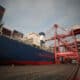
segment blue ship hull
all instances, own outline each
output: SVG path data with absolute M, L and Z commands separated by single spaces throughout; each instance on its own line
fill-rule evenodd
M 54 57 L 53 53 L 48 52 L 34 47 L 27 44 L 25 44 L 16 40 L 13 40 L 3 36 L 0 36 L 0 64 L 53 64 L 54 62 Z

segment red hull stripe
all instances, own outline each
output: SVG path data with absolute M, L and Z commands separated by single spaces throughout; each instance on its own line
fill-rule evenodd
M 49 64 L 53 64 L 53 62 L 51 60 L 50 62 L 46 61 L 4 61 L 6 62 L 2 62 L 2 64 L 24 64 L 22 65 L 27 64 L 31 65 L 29 64 L 36 65 L 41 65 L 39 64 L 44 65 Z

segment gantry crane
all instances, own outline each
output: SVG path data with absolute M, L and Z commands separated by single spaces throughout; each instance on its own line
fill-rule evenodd
M 53 26 L 55 30 L 54 35 L 54 36 L 46 40 L 46 41 L 53 40 L 54 40 L 54 51 L 53 51 L 55 55 L 55 62 L 57 63 L 69 61 L 71 62 L 72 60 L 76 60 L 78 63 L 79 59 L 78 50 L 77 44 L 77 40 L 75 36 L 75 35 L 80 34 L 80 30 L 78 31 L 74 30 L 76 29 L 72 29 L 68 32 L 67 30 L 67 33 L 63 34 L 59 34 L 57 33 L 59 26 L 57 24 L 53 24 L 55 25 Z M 63 40 L 68 37 L 72 37 L 73 41 L 72 39 L 72 42 L 70 42 L 66 40 Z M 62 53 L 60 47 L 63 47 L 67 50 L 63 52 Z M 65 32 L 66 30 L 62 28 Z

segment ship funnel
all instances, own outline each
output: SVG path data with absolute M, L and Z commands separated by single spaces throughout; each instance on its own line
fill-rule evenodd
M 45 33 L 44 32 L 40 32 L 39 35 L 41 35 L 45 36 Z
M 39 33 L 40 37 L 40 45 L 42 48 L 45 44 L 45 33 L 43 32 L 41 32 Z

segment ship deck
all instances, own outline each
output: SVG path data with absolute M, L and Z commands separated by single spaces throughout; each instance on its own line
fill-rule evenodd
M 0 67 L 0 80 L 65 80 L 65 78 L 67 78 L 70 73 L 71 73 L 73 69 L 76 65 L 74 64 L 55 64 L 51 65 L 4 65 L 6 66 L 2 65 Z

